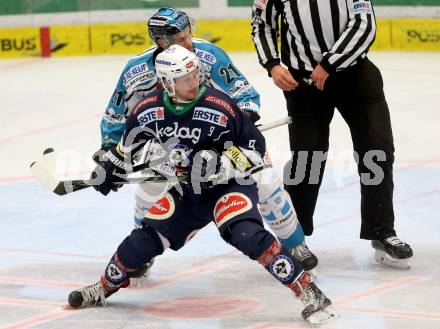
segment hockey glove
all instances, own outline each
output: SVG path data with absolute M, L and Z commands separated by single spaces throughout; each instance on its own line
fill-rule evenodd
M 115 183 L 123 181 L 126 174 L 123 156 L 118 153 L 115 146 L 110 148 L 106 151 L 102 150 L 97 151 L 93 156 L 93 159 L 97 164 L 91 175 L 91 179 L 95 190 L 106 196 L 112 191 L 117 191 L 121 184 Z
M 248 117 L 254 124 L 260 119 L 260 115 L 257 112 L 253 111 L 243 111 L 243 112 L 247 118 Z

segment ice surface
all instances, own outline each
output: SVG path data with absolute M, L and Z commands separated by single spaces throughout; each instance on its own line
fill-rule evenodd
M 276 282 L 261 268 L 224 243 L 211 224 L 179 252 L 167 251 L 153 266 L 150 285 L 142 289 L 125 289 L 109 298 L 109 306 L 74 311 L 62 309 L 70 290 L 97 281 L 115 247 L 132 229 L 133 187 L 127 187 L 105 198 L 90 189 L 61 197 L 44 190 L 30 175 L 29 164 L 38 158 L 45 148 L 51 146 L 60 152 L 58 174 L 76 176 L 86 174 L 92 167 L 90 156 L 100 145 L 99 122 L 127 56 L 101 56 L 82 58 L 64 58 L 0 61 L 1 120 L 0 125 L 0 328 L 161 328 L 184 329 L 217 328 L 273 329 L 278 328 L 308 328 L 300 317 L 301 305 L 290 292 Z M 439 283 L 440 277 L 440 223 L 439 219 L 440 189 L 440 125 L 440 53 L 371 53 L 372 59 L 382 71 L 391 112 L 396 149 L 395 190 L 396 227 L 400 237 L 412 244 L 415 252 L 411 269 L 407 271 L 386 268 L 374 262 L 372 249 L 367 241 L 360 240 L 359 184 L 352 156 L 350 136 L 346 125 L 337 113 L 333 120 L 331 130 L 331 151 L 315 216 L 316 231 L 307 243 L 319 258 L 318 283 L 332 300 L 341 317 L 324 328 L 339 329 L 409 329 L 440 329 Z M 232 58 L 262 95 L 262 122 L 268 122 L 285 116 L 284 98 L 257 63 L 257 54 L 232 54 Z M 287 129 L 283 127 L 265 133 L 274 162 L 279 170 L 289 156 Z

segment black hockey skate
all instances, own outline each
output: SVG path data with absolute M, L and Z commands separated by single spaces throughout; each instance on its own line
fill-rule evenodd
M 375 260 L 380 263 L 386 265 L 403 269 L 410 269 L 410 262 L 407 260 L 413 256 L 413 251 L 409 245 L 398 238 L 394 235 L 386 237 L 377 240 L 372 240 L 372 246 L 375 250 Z
M 313 277 L 316 277 L 316 271 L 315 269 L 318 264 L 318 258 L 310 251 L 305 243 L 302 243 L 295 247 L 296 248 L 291 249 L 291 253 L 294 258 L 303 266 L 304 270 L 308 271 Z
M 110 292 L 105 289 L 101 283 L 101 280 L 96 283 L 77 290 L 71 292 L 68 297 L 68 302 L 71 307 L 78 308 L 88 306 L 95 306 L 99 303 L 106 307 L 106 299 L 120 289 L 118 288 Z M 130 281 L 128 280 L 120 286 L 124 288 L 129 285 Z

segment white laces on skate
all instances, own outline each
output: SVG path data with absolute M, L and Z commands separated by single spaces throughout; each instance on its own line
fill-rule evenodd
M 305 308 L 302 312 L 302 316 L 305 320 L 311 324 L 315 325 L 319 325 L 325 323 L 338 317 L 331 307 L 331 302 L 312 282 L 309 287 L 304 291 L 300 299 L 304 304 Z
M 298 247 L 293 248 L 294 256 L 299 262 L 302 262 L 312 256 L 309 250 L 305 244 L 303 243 L 302 243 L 297 246 Z
M 316 308 L 320 306 L 320 299 L 321 295 L 317 293 L 319 292 L 313 288 L 312 284 L 309 288 L 306 289 L 300 297 L 300 299 L 304 304 L 306 306 L 312 305 L 313 306 Z
M 395 236 L 391 236 L 381 240 L 372 240 L 372 246 L 375 250 L 375 254 L 374 256 L 376 261 L 381 264 L 402 269 L 409 269 L 411 265 L 410 264 L 409 259 L 413 256 L 413 252 L 410 246 Z
M 401 245 L 405 245 L 405 243 L 401 240 L 395 236 L 392 236 L 387 238 L 386 237 L 385 242 L 393 246 Z
M 105 291 L 100 282 L 98 282 L 94 284 L 86 287 L 80 290 L 81 293 L 84 299 L 83 304 L 95 304 L 95 305 L 100 301 L 105 307 L 106 305 Z

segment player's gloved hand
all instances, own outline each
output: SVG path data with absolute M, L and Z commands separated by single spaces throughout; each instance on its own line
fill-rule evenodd
M 248 117 L 253 123 L 255 123 L 260 119 L 260 115 L 257 112 L 253 111 L 243 111 L 243 112 L 247 118 Z
M 91 179 L 93 184 L 94 189 L 104 195 L 108 195 L 112 191 L 117 191 L 121 185 L 115 183 L 123 181 L 126 174 L 124 169 L 124 165 L 123 158 L 119 156 L 116 151 L 116 147 L 112 147 L 107 150 L 100 150 L 94 153 L 93 159 L 97 164 L 91 175 L 90 181 Z
M 202 150 L 195 155 L 193 159 L 191 170 L 190 174 L 191 184 L 195 193 L 200 193 L 204 189 L 208 189 L 216 185 L 219 179 L 220 168 L 221 166 L 220 156 L 218 152 L 214 150 Z
M 259 106 L 258 104 L 253 102 L 254 101 L 242 101 L 237 104 L 238 107 L 245 115 L 247 117 L 254 123 L 256 123 L 260 118 L 260 116 L 258 112 L 259 110 Z

